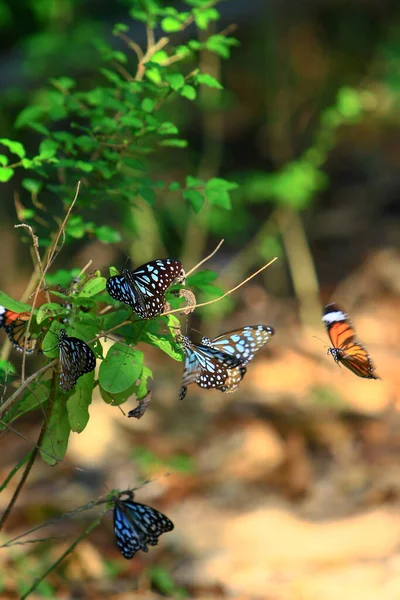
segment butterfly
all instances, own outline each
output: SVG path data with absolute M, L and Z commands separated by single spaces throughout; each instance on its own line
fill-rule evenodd
M 182 282 L 185 278 L 185 272 L 180 261 L 169 259 L 159 259 L 145 264 L 132 271 L 125 269 L 122 270 L 120 275 L 113 276 L 108 279 L 106 284 L 107 290 L 111 297 L 130 306 L 142 319 L 149 319 L 162 312 L 165 302 L 165 291 L 176 281 Z
M 194 344 L 186 337 L 181 338 L 185 355 L 185 365 L 179 397 L 182 399 L 186 396 L 187 386 L 192 383 L 197 383 L 200 387 L 208 389 L 215 388 L 222 392 L 232 392 L 236 389 L 246 373 L 246 367 L 253 358 L 256 352 L 266 344 L 274 333 L 274 329 L 270 326 L 258 325 L 254 326 L 248 326 L 226 333 L 211 340 L 203 336 L 201 344 Z
M 360 377 L 372 379 L 380 379 L 373 372 L 375 368 L 365 347 L 360 344 L 355 338 L 356 334 L 347 314 L 342 311 L 335 303 L 326 305 L 322 319 L 333 346 L 328 349 L 328 354 L 332 355 L 336 363 L 340 363 Z
M 123 556 L 127 559 L 132 558 L 139 549 L 148 552 L 148 545 L 154 546 L 158 544 L 158 537 L 165 533 L 174 529 L 174 525 L 171 520 L 162 513 L 147 505 L 141 504 L 133 501 L 134 497 L 133 492 L 129 492 L 128 500 L 114 499 L 114 531 L 116 538 L 117 544 Z
M 65 391 L 69 391 L 74 388 L 79 377 L 94 370 L 96 363 L 96 359 L 94 354 L 90 347 L 82 340 L 78 338 L 68 336 L 65 329 L 61 329 L 59 335 L 59 340 L 57 345 L 59 349 L 59 359 L 61 366 L 61 371 L 59 375 L 59 379 L 60 387 Z
M 0 325 L 6 332 L 14 348 L 20 351 L 24 351 L 24 346 L 27 353 L 32 353 L 35 349 L 36 340 L 33 340 L 29 335 L 25 340 L 25 335 L 27 324 L 30 318 L 30 312 L 24 312 L 18 313 L 6 308 L 6 307 L 0 305 Z

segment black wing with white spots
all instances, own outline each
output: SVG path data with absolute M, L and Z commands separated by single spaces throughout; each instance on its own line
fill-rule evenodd
M 236 357 L 225 353 L 220 350 L 209 345 L 201 344 L 195 344 L 187 337 L 182 337 L 181 341 L 185 354 L 185 365 L 182 380 L 182 385 L 179 396 L 181 400 L 186 396 L 186 389 L 189 384 L 194 383 L 205 389 L 215 388 L 225 392 L 224 386 L 229 376 L 229 370 L 241 366 L 241 361 Z
M 128 500 L 116 500 L 114 506 L 114 528 L 117 544 L 123 556 L 127 559 L 131 559 L 139 549 L 148 553 L 148 545 L 154 546 L 158 544 L 158 537 L 165 533 L 174 529 L 174 525 L 171 520 L 162 513 L 149 506 L 135 502 L 134 503 L 132 494 L 132 498 Z
M 202 343 L 209 346 L 217 349 L 225 353 L 237 357 L 243 366 L 247 365 L 254 357 L 255 353 L 267 344 L 271 337 L 275 332 L 272 326 L 257 325 L 255 326 L 248 326 L 226 333 L 211 340 L 205 337 L 202 338 Z
M 59 358 L 61 366 L 61 371 L 59 375 L 59 379 L 60 387 L 65 391 L 69 391 L 74 388 L 79 377 L 86 373 L 90 372 L 95 369 L 96 359 L 94 354 L 90 347 L 82 340 L 78 338 L 68 336 L 65 329 L 60 330 L 58 346 L 59 350 Z
M 121 275 L 113 276 L 109 278 L 106 285 L 108 293 L 116 300 L 120 301 L 128 305 L 143 319 L 149 319 L 162 312 L 165 302 L 165 291 L 176 281 L 183 282 L 185 278 L 185 273 L 180 261 L 169 259 L 159 259 L 145 264 L 132 271 L 125 269 L 122 270 Z

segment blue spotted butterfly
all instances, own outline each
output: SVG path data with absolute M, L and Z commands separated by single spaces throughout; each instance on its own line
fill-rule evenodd
M 158 537 L 165 533 L 174 529 L 174 523 L 163 514 L 150 506 L 142 504 L 133 501 L 134 497 L 133 492 L 128 492 L 128 500 L 114 499 L 114 528 L 117 544 L 123 556 L 127 559 L 131 559 L 139 549 L 148 553 L 148 545 L 154 546 L 158 544 Z
M 183 399 L 186 395 L 188 384 L 195 383 L 205 389 L 215 388 L 222 392 L 232 392 L 237 389 L 246 372 L 246 366 L 253 359 L 256 352 L 266 344 L 274 333 L 274 329 L 270 326 L 257 325 L 249 326 L 226 333 L 211 340 L 203 336 L 201 344 L 194 344 L 185 336 L 181 340 L 185 354 L 185 365 L 179 397 Z
M 96 367 L 96 359 L 94 354 L 90 347 L 82 340 L 78 338 L 68 336 L 65 329 L 61 329 L 59 335 L 59 340 L 57 345 L 59 349 L 59 359 L 61 367 L 61 371 L 59 375 L 59 379 L 60 387 L 65 391 L 69 391 L 74 388 L 79 377 L 86 373 L 91 372 Z
M 162 312 L 165 302 L 165 291 L 176 281 L 183 282 L 185 278 L 185 272 L 180 261 L 169 259 L 159 259 L 145 264 L 132 271 L 125 269 L 122 270 L 120 275 L 113 276 L 108 279 L 106 284 L 107 290 L 111 297 L 130 306 L 142 319 L 149 319 Z

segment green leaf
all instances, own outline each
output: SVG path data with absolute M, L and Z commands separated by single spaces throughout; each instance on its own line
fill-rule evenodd
M 50 139 L 47 139 L 42 142 L 41 143 L 39 147 L 39 153 L 38 157 L 43 160 L 47 160 L 52 157 L 55 156 L 57 150 L 59 146 L 59 143 L 54 140 Z
M 64 288 L 68 287 L 71 283 L 72 279 L 78 276 L 80 272 L 80 268 L 76 268 L 69 270 L 61 269 L 52 274 L 46 274 L 46 278 L 48 285 L 52 286 L 56 286 L 58 285 Z M 63 298 L 67 298 L 68 296 L 62 295 Z M 54 292 L 51 293 L 54 294 Z
M 27 125 L 31 125 L 42 118 L 47 112 L 45 108 L 38 106 L 28 106 L 21 111 L 17 117 L 15 122 L 15 126 L 17 129 Z
M 206 270 L 199 271 L 188 277 L 186 284 L 189 287 L 193 287 L 201 289 L 203 285 L 211 283 L 217 279 L 218 275 L 215 271 L 204 269 Z
M 0 182 L 5 182 L 9 181 L 12 177 L 14 173 L 14 169 L 6 167 L 1 167 L 0 170 Z
M 44 321 L 49 318 L 53 319 L 65 314 L 67 312 L 65 307 L 64 307 L 59 304 L 51 302 L 53 303 L 46 303 L 40 306 L 37 312 L 36 319 L 37 323 L 40 324 Z
M 5 166 L 8 164 L 8 157 L 5 155 L 1 155 L 0 153 L 0 165 Z
M 51 384 L 50 380 L 46 381 L 40 380 L 42 381 L 35 381 L 30 385 L 28 390 L 24 393 L 22 397 L 2 418 L 4 422 L 10 424 L 26 413 L 40 408 L 40 406 L 45 406 L 48 401 L 50 396 Z
M 170 73 L 172 74 L 167 74 L 165 77 L 166 81 L 169 83 L 173 90 L 177 91 L 179 88 L 183 87 L 185 83 L 185 79 L 183 75 L 180 73 Z
M 43 182 L 30 178 L 26 178 L 22 180 L 22 185 L 25 189 L 33 194 L 38 194 L 42 188 L 43 186 Z
M 159 144 L 160 146 L 173 147 L 177 147 L 182 148 L 187 147 L 188 143 L 187 140 L 178 138 L 173 138 L 169 139 L 165 139 L 160 141 Z
M 71 430 L 77 433 L 81 433 L 85 428 L 89 420 L 89 407 L 92 401 L 92 397 L 94 378 L 94 371 L 93 371 L 80 377 L 79 378 L 72 394 L 68 399 L 67 404 L 68 417 Z
M 215 53 L 222 58 L 227 59 L 230 57 L 230 47 L 239 45 L 239 41 L 234 38 L 230 37 L 226 37 L 220 34 L 216 34 L 209 37 L 206 42 L 206 48 L 210 51 Z
M 2 291 L 0 291 L 0 305 L 5 306 L 6 308 L 16 312 L 23 312 L 27 311 L 30 312 L 32 307 L 28 304 L 23 303 L 15 300 Z M 37 309 L 35 309 L 33 314 L 37 314 Z
M 179 133 L 179 131 L 177 127 L 172 123 L 168 122 L 163 122 L 159 127 L 157 131 L 160 135 L 175 135 Z
M 21 159 L 25 157 L 26 153 L 24 147 L 20 142 L 14 141 L 5 138 L 1 138 L 3 139 L 0 139 L 0 144 L 1 144 L 9 148 L 10 152 L 17 155 Z
M 337 109 L 340 114 L 347 119 L 354 120 L 361 117 L 363 110 L 363 106 L 360 92 L 356 89 L 349 87 L 342 87 L 339 91 L 337 97 Z
M 207 182 L 205 190 L 207 199 L 211 204 L 227 209 L 231 209 L 231 202 L 229 194 L 229 191 L 237 188 L 238 187 L 236 183 L 227 181 L 221 178 L 213 178 Z
M 169 336 L 161 334 L 154 334 L 146 330 L 142 335 L 141 340 L 162 350 L 166 354 L 175 360 L 182 362 L 184 358 L 183 350 L 177 346 L 173 339 Z
M 188 189 L 183 191 L 183 197 L 190 202 L 191 206 L 197 214 L 201 209 L 204 203 L 204 195 L 200 192 L 198 190 L 192 189 Z
M 208 8 L 194 8 L 193 13 L 195 22 L 199 29 L 206 30 L 208 26 L 210 21 L 217 20 L 219 19 L 220 14 L 213 6 Z
M 144 98 L 141 104 L 141 107 L 143 111 L 147 113 L 151 113 L 153 110 L 155 106 L 155 102 L 153 99 L 149 98 Z
M 118 231 L 113 228 L 109 226 L 99 226 L 101 227 L 96 227 L 94 232 L 97 239 L 103 243 L 109 244 L 112 243 L 117 243 L 121 241 L 121 235 Z
M 109 350 L 106 357 L 101 363 L 99 371 L 99 381 L 102 388 L 111 394 L 122 392 L 134 384 L 142 372 L 143 364 L 143 353 L 139 351 L 124 345 L 116 343 Z
M 93 277 L 84 285 L 83 289 L 79 293 L 78 297 L 90 297 L 102 292 L 106 289 L 106 283 L 107 279 L 104 277 Z
M 50 81 L 57 89 L 60 88 L 63 90 L 69 90 L 76 86 L 76 81 L 73 79 L 69 77 L 60 77 L 58 78 L 50 78 Z
M 156 199 L 156 195 L 153 189 L 149 188 L 140 188 L 142 189 L 138 190 L 138 194 L 142 196 L 145 201 L 152 207 L 155 203 Z
M 194 100 L 196 97 L 196 90 L 193 86 L 189 85 L 185 84 L 182 89 L 179 90 L 179 92 L 182 96 L 187 98 L 190 100 Z
M 179 191 L 181 188 L 181 184 L 178 182 L 170 182 L 168 186 L 168 190 L 172 192 L 177 191 Z
M 54 465 L 61 461 L 64 456 L 67 449 L 70 432 L 71 431 L 68 416 L 66 399 L 68 397 L 57 388 L 55 395 L 46 431 L 42 440 L 40 453 L 43 461 L 50 465 Z
M 219 81 L 215 78 L 209 74 L 205 73 L 198 73 L 196 77 L 196 81 L 201 84 L 206 85 L 209 87 L 219 89 L 223 89 L 223 87 Z
M 162 28 L 164 32 L 169 33 L 177 32 L 181 30 L 182 26 L 181 22 L 179 20 L 172 17 L 165 17 L 161 22 L 161 28 Z

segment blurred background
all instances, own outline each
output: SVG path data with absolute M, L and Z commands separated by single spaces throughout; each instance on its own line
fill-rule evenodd
M 93 216 L 99 225 L 112 225 L 122 232 L 119 243 L 109 244 L 82 236 L 57 257 L 57 269 L 82 268 L 89 260 L 107 276 L 109 264 L 121 268 L 128 258 L 135 265 L 162 256 L 178 257 L 189 270 L 224 238 L 224 245 L 206 266 L 219 274 L 197 300 L 207 300 L 234 286 L 276 255 L 280 259 L 228 299 L 195 312 L 187 326 L 213 337 L 235 327 L 259 323 L 272 324 L 277 331 L 267 348 L 258 354 L 236 394 L 228 395 L 191 386 L 183 403 L 177 400 L 182 367 L 148 345 L 142 348 L 155 377 L 152 403 L 142 420 L 133 422 L 94 395 L 89 425 L 81 435 L 72 434 L 66 459 L 54 469 L 38 461 L 8 523 L 3 541 L 118 487 L 124 489 L 155 478 L 137 492 L 137 500 L 163 510 L 175 523 L 175 531 L 162 537 L 158 547 L 125 562 L 116 548 L 109 516 L 39 588 L 36 598 L 262 598 L 270 600 L 400 599 L 400 422 L 397 411 L 400 400 L 400 4 L 383 0 L 229 0 L 218 6 L 222 19 L 210 23 L 208 32 L 190 27 L 182 36 L 202 37 L 226 30 L 240 41 L 227 60 L 203 50 L 199 55 L 200 68 L 223 82 L 224 90 L 202 87 L 194 103 L 178 97 L 163 109 L 188 141 L 187 148 L 167 148 L 152 159 L 150 178 L 183 182 L 188 175 L 206 180 L 218 176 L 239 184 L 231 194 L 232 210 L 206 203 L 198 213 L 168 190 L 158 193 L 155 205 L 140 199 L 125 212 L 116 209 L 111 196 Z M 41 140 L 39 131 L 14 128 L 15 119 L 25 107 L 39 100 L 51 77 L 72 76 L 84 90 L 98 85 L 100 61 L 94 42 L 102 39 L 118 48 L 120 42 L 110 34 L 115 22 L 127 23 L 137 44 L 145 44 L 145 28 L 128 16 L 132 2 L 97 0 L 21 0 L 17 3 L 0 0 L 0 138 L 18 139 L 30 150 Z M 33 200 L 21 174 L 1 185 L 0 289 L 19 300 L 33 271 L 29 247 L 21 238 L 16 211 Z M 14 598 L 83 531 L 91 517 L 83 513 L 49 527 L 38 537 L 59 536 L 59 540 L 1 551 L 1 597 Z M 320 319 L 323 305 L 334 300 L 350 314 L 382 380 L 361 380 L 326 356 L 328 340 Z M 32 446 L 10 430 L 2 435 L 1 480 Z M 32 415 L 17 422 L 17 430 L 30 440 L 36 440 L 41 422 Z M 62 216 L 62 205 L 45 193 L 40 200 L 54 216 Z M 0 507 L 5 508 L 17 483 L 12 482 L 0 495 Z

